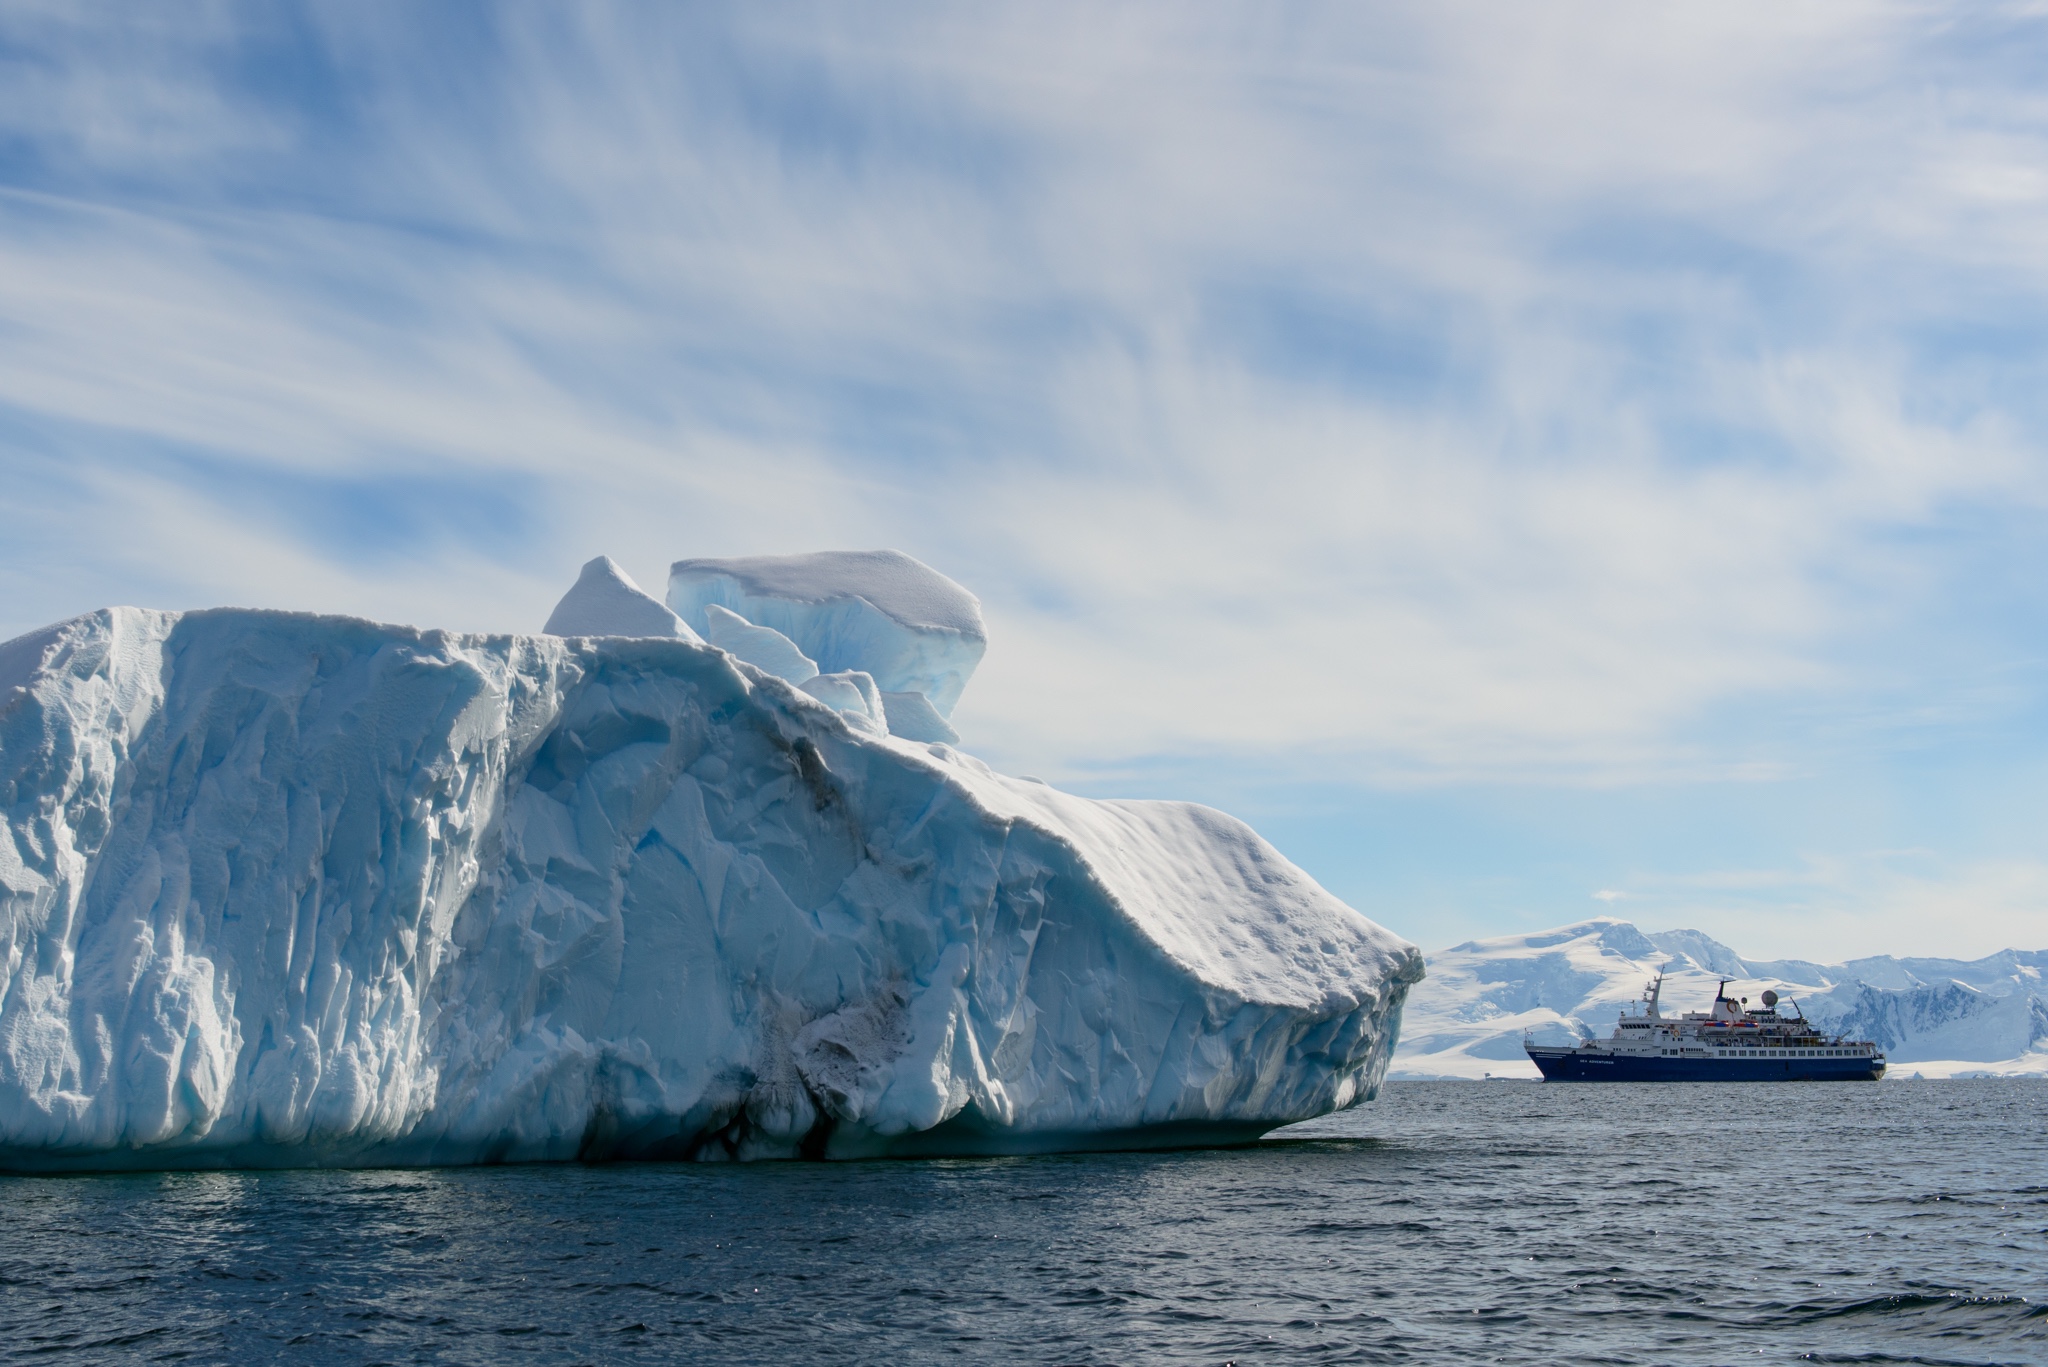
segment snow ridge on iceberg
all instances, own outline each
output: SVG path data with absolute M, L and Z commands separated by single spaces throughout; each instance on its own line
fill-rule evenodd
M 1415 949 L 1341 904 L 1232 818 L 1187 803 L 1090 802 L 999 774 L 947 747 L 882 736 L 713 646 L 677 638 L 472 636 L 281 612 L 96 612 L 0 648 L 0 1164 L 21 1168 L 990 1152 L 1244 1137 L 1370 1097 L 1388 1065 L 1403 995 L 1422 970 Z

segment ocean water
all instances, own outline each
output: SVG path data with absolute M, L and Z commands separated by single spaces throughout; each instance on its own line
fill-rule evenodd
M 0 1177 L 0 1354 L 45 1362 L 620 1363 L 2048 1363 L 2048 1082 L 1965 1081 L 1806 1085 L 1390 1084 L 1377 1102 L 1240 1149 L 965 1161 Z

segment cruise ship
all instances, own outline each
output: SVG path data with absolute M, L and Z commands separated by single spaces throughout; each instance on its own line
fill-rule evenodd
M 1764 991 L 1761 1010 L 1750 1010 L 1746 1000 L 1726 996 L 1727 979 L 1721 980 L 1711 1010 L 1667 1017 L 1658 1009 L 1663 976 L 1659 974 L 1646 990 L 1638 1008 L 1623 1013 L 1610 1040 L 1591 1040 L 1575 1047 L 1523 1045 L 1546 1081 L 1826 1081 L 1877 1080 L 1884 1075 L 1886 1060 L 1874 1043 L 1824 1035 L 1800 1013 L 1781 1016 L 1776 992 Z

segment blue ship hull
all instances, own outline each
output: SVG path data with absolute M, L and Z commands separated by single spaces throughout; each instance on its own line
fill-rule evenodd
M 1547 1081 L 1608 1082 L 1697 1082 L 1874 1081 L 1882 1077 L 1885 1065 L 1881 1059 L 1848 1057 L 1826 1058 L 1632 1057 L 1565 1051 L 1540 1053 L 1531 1049 L 1529 1054 Z

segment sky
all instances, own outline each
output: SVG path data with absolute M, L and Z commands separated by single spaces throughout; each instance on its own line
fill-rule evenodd
M 1754 956 L 1959 955 L 2048 946 L 2048 308 L 2048 10 L 2037 4 L 1075 5 L 103 4 L 0 0 L 0 638 L 106 604 L 279 606 L 478 631 L 537 630 L 584 560 L 605 552 L 658 593 L 674 558 L 898 547 L 979 595 L 992 645 L 954 720 L 975 754 L 1086 794 L 1198 799 L 1242 816 L 1342 898 L 1425 947 L 1615 914 L 1652 929 L 1697 927 Z

